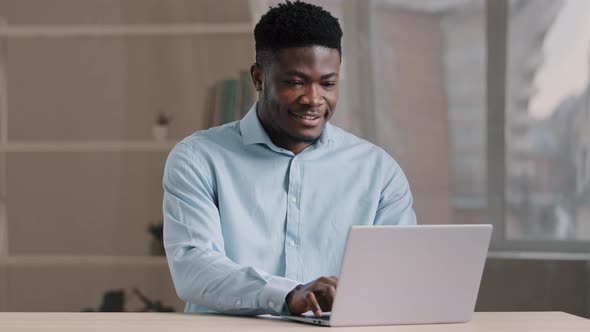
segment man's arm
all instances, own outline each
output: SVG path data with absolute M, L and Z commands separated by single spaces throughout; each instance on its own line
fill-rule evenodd
M 225 313 L 250 315 L 267 314 L 284 314 L 285 296 L 300 283 L 284 278 L 270 275 L 253 267 L 242 266 L 230 260 L 225 254 L 223 237 L 221 231 L 219 210 L 215 204 L 214 184 L 212 175 L 209 169 L 203 165 L 199 155 L 183 143 L 179 143 L 169 155 L 164 172 L 164 241 L 168 262 L 175 287 L 180 298 L 187 302 Z
M 413 200 L 408 181 L 400 166 L 396 162 L 391 159 L 393 165 L 388 168 L 388 172 L 385 178 L 384 184 L 374 222 L 374 225 L 416 225 L 416 216 L 412 206 Z

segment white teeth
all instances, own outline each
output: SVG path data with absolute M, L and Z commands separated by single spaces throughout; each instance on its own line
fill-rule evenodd
M 318 118 L 317 117 L 309 116 L 299 116 L 299 117 L 310 120 L 314 120 Z

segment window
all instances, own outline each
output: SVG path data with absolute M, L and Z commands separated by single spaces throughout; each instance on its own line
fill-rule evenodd
M 375 95 L 374 136 L 364 135 L 390 152 L 404 169 L 411 183 L 419 223 L 493 223 L 495 227 L 492 250 L 588 252 L 590 237 L 590 191 L 588 146 L 590 142 L 590 93 L 588 87 L 590 55 L 590 3 L 579 1 L 493 0 L 431 1 L 376 0 L 367 4 L 373 47 L 367 49 L 374 59 L 372 71 Z
M 504 96 L 504 105 L 500 105 L 497 100 L 489 100 L 489 119 L 496 119 L 488 125 L 491 153 L 488 168 L 493 170 L 489 177 L 496 182 L 489 194 L 502 198 L 500 202 L 491 199 L 490 216 L 496 223 L 494 247 L 498 249 L 565 252 L 588 252 L 590 247 L 590 185 L 586 176 L 587 158 L 585 152 L 590 141 L 590 126 L 588 119 L 590 44 L 590 3 L 583 1 L 547 1 L 511 0 L 488 2 L 489 17 L 488 36 L 488 54 L 499 59 L 488 64 L 490 86 L 487 92 L 492 96 Z

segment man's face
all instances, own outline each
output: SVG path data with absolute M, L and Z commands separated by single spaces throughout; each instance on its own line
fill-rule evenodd
M 260 92 L 259 109 L 260 119 L 272 138 L 287 146 L 294 144 L 311 143 L 318 139 L 325 125 L 334 113 L 338 97 L 338 84 L 340 64 L 340 54 L 337 49 L 315 46 L 283 49 L 278 53 L 270 66 L 266 66 L 260 76 L 263 81 L 256 84 Z

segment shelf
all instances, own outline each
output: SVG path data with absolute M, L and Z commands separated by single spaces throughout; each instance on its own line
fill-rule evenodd
M 12 256 L 0 257 L 0 266 L 9 267 L 25 267 L 60 266 L 98 266 L 143 267 L 167 267 L 167 262 L 165 256 L 99 256 L 77 255 L 16 255 Z
M 0 38 L 9 38 L 13 39 L 22 38 L 53 38 L 76 37 L 114 37 L 153 36 L 187 36 L 194 35 L 253 34 L 253 27 L 251 23 L 234 23 L 230 24 L 226 23 L 200 24 L 190 23 L 188 24 L 139 24 L 117 25 L 110 24 L 104 25 L 93 24 L 79 25 L 0 25 Z
M 0 143 L 0 153 L 3 152 L 169 152 L 177 142 L 175 141 L 158 142 L 154 141 L 38 141 L 40 142 L 31 141 L 29 142 L 18 142 Z

